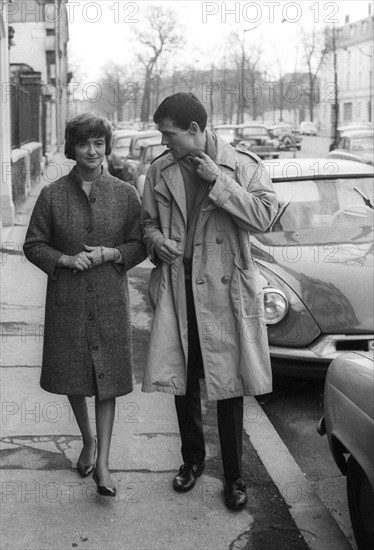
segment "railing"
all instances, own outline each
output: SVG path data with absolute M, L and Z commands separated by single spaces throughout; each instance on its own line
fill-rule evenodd
M 11 110 L 11 136 L 12 148 L 16 148 L 32 141 L 40 141 L 41 133 L 41 123 L 40 110 L 41 100 L 40 87 L 39 83 L 23 81 L 20 78 L 20 83 L 12 83 L 10 88 Z

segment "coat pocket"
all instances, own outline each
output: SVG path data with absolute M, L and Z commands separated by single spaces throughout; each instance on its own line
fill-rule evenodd
M 71 281 L 70 273 L 65 270 L 60 270 L 57 280 L 54 280 L 52 284 L 55 297 L 55 304 L 58 306 L 70 306 L 74 301 L 74 305 L 76 305 L 76 285 Z
M 262 316 L 264 314 L 263 293 L 259 272 L 255 268 L 248 269 L 244 269 L 240 267 L 235 263 L 230 285 L 230 294 L 235 314 L 243 318 L 249 318 Z
M 162 189 L 159 189 L 156 187 L 155 186 L 154 193 L 155 200 L 163 206 L 166 207 L 170 207 L 170 199 L 167 195 L 165 191 L 161 188 Z

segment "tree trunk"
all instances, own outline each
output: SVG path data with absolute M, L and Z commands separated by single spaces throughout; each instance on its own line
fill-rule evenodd
M 147 122 L 149 121 L 150 111 L 150 98 L 151 84 L 150 79 L 151 73 L 149 69 L 147 69 L 145 78 L 144 87 L 143 97 L 142 99 L 141 112 L 140 117 L 142 122 Z

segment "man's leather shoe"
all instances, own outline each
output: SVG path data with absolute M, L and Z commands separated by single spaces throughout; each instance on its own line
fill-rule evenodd
M 204 470 L 205 462 L 202 464 L 192 464 L 186 463 L 181 466 L 178 473 L 173 480 L 173 489 L 178 492 L 186 492 L 192 489 L 196 482 L 197 478 L 201 476 Z
M 245 485 L 240 478 L 234 481 L 232 480 L 226 480 L 225 493 L 224 492 L 225 499 L 225 503 L 228 508 L 232 510 L 240 510 L 244 508 L 246 504 L 248 499 Z

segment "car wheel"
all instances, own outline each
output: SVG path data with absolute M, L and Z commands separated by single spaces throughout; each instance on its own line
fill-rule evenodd
M 369 481 L 365 473 L 354 458 L 350 455 L 347 465 L 347 487 L 348 503 L 352 526 L 355 537 L 359 550 L 370 550 L 374 548 L 374 494 Z

